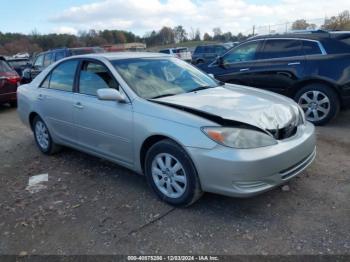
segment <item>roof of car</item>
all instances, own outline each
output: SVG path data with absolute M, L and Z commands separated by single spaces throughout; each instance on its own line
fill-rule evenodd
M 338 38 L 342 36 L 349 35 L 350 35 L 349 31 L 325 31 L 320 30 L 316 31 L 312 31 L 306 32 L 308 31 L 303 31 L 297 32 L 299 31 L 289 33 L 273 34 L 259 35 L 251 37 L 246 40 L 255 40 L 269 38 L 287 38 L 306 39 L 317 40 L 329 38 Z
M 47 53 L 60 51 L 69 50 L 86 50 L 99 49 L 103 50 L 103 48 L 102 47 L 94 46 L 92 47 L 80 47 L 66 48 L 68 47 L 57 48 L 51 49 L 37 53 L 36 55 L 46 54 Z
M 102 57 L 107 59 L 110 60 L 129 59 L 136 58 L 143 58 L 162 57 L 172 57 L 169 55 L 160 53 L 144 52 L 113 52 L 109 53 L 95 53 L 89 54 L 79 55 L 79 57 L 94 58 L 98 58 Z
M 229 44 L 225 43 L 210 43 L 212 44 L 209 43 L 207 44 L 201 44 L 197 46 L 197 47 L 201 46 L 199 47 L 205 46 L 203 47 L 210 46 L 226 46 Z

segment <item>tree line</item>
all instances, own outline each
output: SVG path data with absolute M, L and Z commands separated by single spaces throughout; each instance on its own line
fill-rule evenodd
M 350 30 L 350 13 L 347 9 L 336 16 L 334 16 L 325 19 L 324 24 L 319 29 L 332 31 L 339 30 Z M 304 19 L 299 19 L 295 21 L 294 21 L 292 25 L 292 30 L 316 29 L 317 25 L 313 23 L 309 23 Z
M 190 28 L 188 32 L 181 24 L 173 28 L 165 26 L 158 31 L 153 30 L 140 37 L 131 32 L 122 30 L 106 30 L 96 31 L 98 30 L 80 31 L 78 35 L 62 34 L 40 34 L 34 30 L 31 34 L 9 33 L 4 33 L 0 32 L 0 55 L 11 55 L 23 52 L 34 53 L 55 48 L 66 47 L 102 46 L 109 44 L 120 44 L 134 42 L 144 42 L 148 47 L 180 43 L 188 41 L 203 41 L 230 42 L 242 41 L 253 35 L 251 34 L 245 35 L 241 33 L 235 35 L 230 32 L 223 32 L 219 27 L 213 28 L 212 32 L 206 32 L 202 35 L 199 29 Z M 326 19 L 320 29 L 329 30 L 350 30 L 350 16 L 349 11 L 342 11 L 339 15 Z M 315 29 L 316 25 L 308 22 L 302 18 L 293 22 L 291 30 Z

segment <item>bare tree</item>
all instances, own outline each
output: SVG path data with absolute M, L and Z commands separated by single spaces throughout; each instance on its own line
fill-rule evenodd
M 222 32 L 220 28 L 218 27 L 214 28 L 213 27 L 213 31 L 214 37 L 221 36 L 222 34 Z
M 316 29 L 316 24 L 309 23 L 304 19 L 299 19 L 295 21 L 292 24 L 291 29 L 293 30 L 297 30 Z
M 195 32 L 195 36 L 194 40 L 196 41 L 200 41 L 201 39 L 200 32 L 201 31 L 197 28 Z
M 211 41 L 212 39 L 212 37 L 206 32 L 205 34 L 204 32 L 203 40 L 206 41 Z
M 350 30 L 350 14 L 348 10 L 341 12 L 338 16 L 334 16 L 328 19 L 326 19 L 324 24 L 322 27 L 323 29 L 330 30 Z
M 175 38 L 175 42 L 181 42 L 186 41 L 187 37 L 187 33 L 185 29 L 184 29 L 182 25 L 179 25 L 177 26 L 173 29 Z

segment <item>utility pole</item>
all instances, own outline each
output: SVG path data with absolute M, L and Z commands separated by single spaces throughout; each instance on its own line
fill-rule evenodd
M 255 25 L 253 25 L 252 35 L 254 36 L 255 34 Z

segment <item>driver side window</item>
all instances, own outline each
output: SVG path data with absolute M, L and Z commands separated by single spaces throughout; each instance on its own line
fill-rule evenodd
M 36 59 L 34 63 L 34 66 L 40 68 L 43 66 L 44 56 L 45 55 L 39 55 Z
M 105 66 L 99 63 L 89 61 L 83 62 L 82 68 L 80 72 L 79 85 L 79 93 L 88 95 L 97 96 L 97 90 L 104 88 L 113 88 L 118 90 L 119 86 L 117 82 Z
M 255 60 L 259 43 L 258 41 L 254 41 L 254 42 L 247 43 L 237 47 L 233 49 L 233 50 L 223 57 L 223 60 L 224 64 L 230 64 L 238 62 L 243 62 L 248 61 Z

